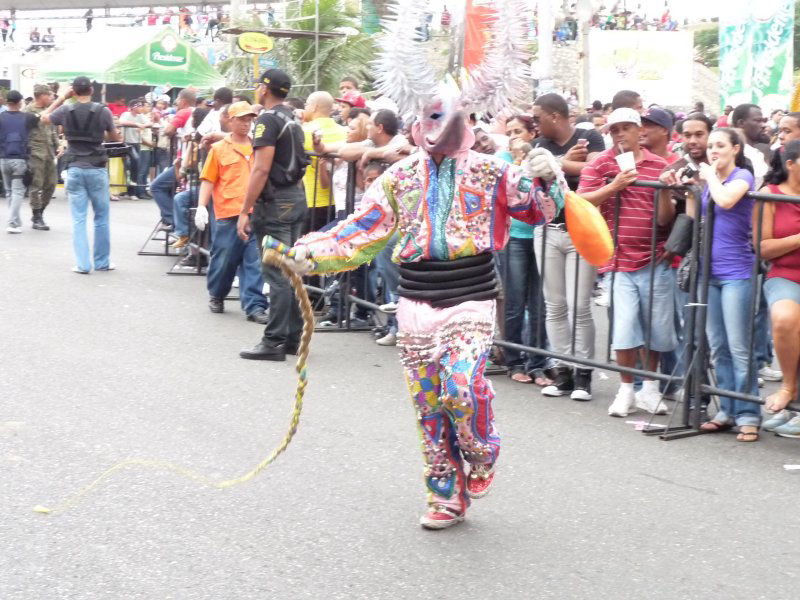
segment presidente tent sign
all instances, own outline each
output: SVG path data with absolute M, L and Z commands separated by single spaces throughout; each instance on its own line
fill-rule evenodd
M 148 43 L 146 51 L 147 60 L 154 66 L 167 68 L 184 67 L 188 60 L 188 50 L 186 46 L 180 43 L 175 35 L 171 31 L 167 31 Z

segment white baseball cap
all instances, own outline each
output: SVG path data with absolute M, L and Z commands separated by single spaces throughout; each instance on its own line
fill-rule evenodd
M 606 124 L 603 130 L 608 131 L 612 125 L 622 123 L 632 123 L 641 128 L 641 117 L 639 112 L 631 108 L 617 108 L 608 115 Z

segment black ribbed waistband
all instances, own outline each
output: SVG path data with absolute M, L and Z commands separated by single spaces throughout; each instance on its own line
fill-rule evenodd
M 397 291 L 399 296 L 428 303 L 437 308 L 450 307 L 469 300 L 485 300 L 497 298 L 499 292 L 497 285 L 493 254 L 486 253 L 447 261 L 433 260 L 399 264 L 400 279 Z

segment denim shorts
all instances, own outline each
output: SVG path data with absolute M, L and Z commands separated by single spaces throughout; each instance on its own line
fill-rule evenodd
M 763 289 L 765 297 L 770 307 L 775 303 L 781 300 L 791 300 L 800 305 L 800 284 L 784 278 L 776 277 L 771 277 L 766 280 Z
M 628 272 L 617 272 L 613 274 L 613 323 L 612 346 L 614 350 L 632 349 L 645 346 L 647 342 L 647 327 L 649 312 L 650 278 L 651 268 L 649 265 L 636 271 Z M 674 321 L 674 297 L 675 279 L 674 270 L 664 263 L 655 266 L 653 288 L 652 325 L 649 342 L 649 348 L 654 351 L 665 352 L 676 349 L 677 339 Z

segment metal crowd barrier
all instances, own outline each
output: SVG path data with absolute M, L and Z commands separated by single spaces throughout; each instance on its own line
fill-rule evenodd
M 628 374 L 658 381 L 680 385 L 682 393 L 667 424 L 652 424 L 644 429 L 644 433 L 670 440 L 701 434 L 700 425 L 705 419 L 702 397 L 721 396 L 762 404 L 766 402 L 759 396 L 722 389 L 715 384 L 713 364 L 706 333 L 714 220 L 713 201 L 709 202 L 705 214 L 701 216 L 701 198 L 696 198 L 697 212 L 694 219 L 691 252 L 688 299 L 684 307 L 676 306 L 675 311 L 686 309 L 683 327 L 683 344 L 676 349 L 679 354 L 677 365 L 683 364 L 686 372 L 682 375 L 621 366 L 612 360 L 612 336 L 615 307 L 614 302 L 615 270 L 610 272 L 608 335 L 606 341 L 606 361 L 575 356 L 578 282 L 580 272 L 576 265 L 572 308 L 570 354 L 556 353 L 542 344 L 541 327 L 538 332 L 536 343 L 520 344 L 498 339 L 494 343 L 498 347 L 547 357 L 583 367 Z M 751 192 L 745 196 L 757 201 L 754 211 L 757 223 L 752 242 L 755 260 L 751 277 L 754 282 L 748 314 L 748 382 L 754 375 L 753 370 L 759 367 L 756 363 L 756 317 L 758 312 L 762 285 L 759 269 L 761 264 L 760 249 L 762 227 L 763 201 L 800 204 L 800 197 Z M 654 189 L 654 205 L 650 244 L 649 287 L 648 319 L 645 333 L 644 366 L 648 364 L 652 335 L 653 295 L 656 267 L 663 258 L 656 255 L 658 226 L 658 189 L 687 190 L 686 186 L 669 186 L 656 182 L 635 181 L 632 186 Z M 615 249 L 618 245 L 621 194 L 617 194 L 614 200 L 614 225 L 612 233 Z M 538 264 L 545 264 L 547 226 L 543 228 L 541 258 L 536 257 Z M 544 268 L 540 273 L 540 285 L 543 290 L 547 277 L 566 276 L 558 273 L 549 273 Z M 536 309 L 540 312 L 540 324 L 546 318 L 540 293 Z M 790 408 L 800 411 L 800 398 L 796 397 Z M 507 261 L 503 271 L 507 273 Z

